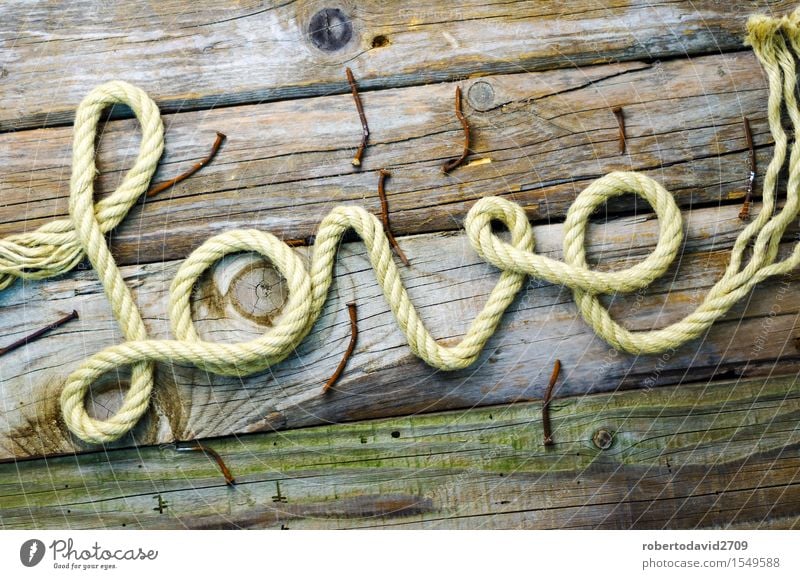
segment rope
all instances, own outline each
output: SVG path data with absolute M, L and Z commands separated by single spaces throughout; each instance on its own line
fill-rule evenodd
M 242 376 L 265 370 L 293 352 L 318 319 L 330 286 L 337 249 L 344 233 L 353 228 L 364 242 L 377 279 L 413 353 L 435 368 L 446 370 L 462 369 L 475 362 L 528 275 L 571 288 L 580 314 L 599 336 L 617 349 L 637 354 L 653 354 L 676 348 L 702 334 L 764 278 L 789 272 L 800 263 L 800 243 L 784 260 L 777 261 L 780 239 L 799 212 L 799 175 L 797 146 L 791 151 L 786 204 L 775 214 L 775 187 L 787 150 L 787 137 L 781 125 L 781 108 L 784 102 L 796 135 L 800 126 L 800 116 L 794 94 L 796 79 L 794 56 L 800 55 L 800 10 L 784 18 L 750 17 L 747 40 L 765 69 L 769 84 L 768 119 L 776 150 L 764 177 L 762 211 L 737 237 L 726 272 L 693 313 L 661 330 L 631 331 L 616 323 L 599 300 L 599 295 L 640 290 L 665 273 L 682 245 L 682 218 L 673 196 L 654 180 L 635 172 L 613 172 L 595 181 L 579 194 L 566 216 L 563 263 L 534 253 L 533 231 L 521 206 L 496 196 L 482 199 L 469 210 L 464 227 L 471 243 L 480 256 L 502 270 L 486 304 L 458 344 L 446 347 L 435 340 L 422 322 L 403 285 L 380 220 L 360 207 L 335 207 L 320 223 L 309 270 L 293 250 L 273 235 L 258 230 L 235 230 L 210 238 L 184 261 L 171 284 L 169 314 L 176 340 L 149 340 L 137 306 L 111 255 L 104 235 L 118 224 L 147 187 L 163 149 L 163 129 L 156 105 L 142 90 L 122 82 L 107 83 L 90 92 L 76 112 L 69 220 L 55 221 L 35 231 L 0 240 L 0 290 L 17 278 L 42 279 L 69 271 L 86 255 L 97 271 L 126 340 L 86 359 L 68 378 L 61 395 L 62 414 L 69 429 L 83 441 L 98 443 L 114 441 L 131 430 L 149 406 L 155 362 L 190 364 L 216 374 Z M 235 345 L 202 341 L 191 319 L 190 297 L 200 275 L 227 254 L 245 251 L 259 253 L 274 264 L 287 281 L 289 296 L 282 316 L 259 338 Z M 589 217 L 602 202 L 632 192 L 651 204 L 659 220 L 659 240 L 653 253 L 640 263 L 622 271 L 604 272 L 591 270 L 586 260 L 585 237 Z M 117 102 L 130 105 L 142 126 L 142 143 L 137 161 L 113 195 L 94 205 L 95 139 L 102 109 Z M 88 390 L 102 375 L 127 365 L 132 368 L 131 385 L 118 412 L 106 420 L 90 418 L 83 403 Z M 490 224 L 501 221 L 511 233 L 509 242 L 495 235 Z M 754 246 L 745 264 L 745 249 Z

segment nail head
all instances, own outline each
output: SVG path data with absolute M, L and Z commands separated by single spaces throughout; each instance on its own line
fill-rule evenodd
M 493 87 L 489 82 L 483 81 L 477 81 L 471 85 L 468 91 L 468 99 L 471 106 L 474 110 L 483 112 L 488 110 L 493 106 L 495 96 Z
M 613 434 L 606 429 L 598 429 L 594 434 L 592 438 L 592 442 L 598 449 L 603 450 L 607 450 L 612 446 L 613 442 Z

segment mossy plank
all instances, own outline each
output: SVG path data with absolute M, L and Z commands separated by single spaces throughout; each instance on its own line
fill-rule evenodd
M 233 488 L 226 485 L 215 462 L 202 453 L 177 453 L 172 446 L 130 448 L 40 460 L 9 462 L 0 465 L 0 525 L 6 528 L 352 528 L 356 527 L 501 528 L 617 528 L 792 527 L 800 514 L 800 432 L 796 427 L 800 412 L 799 376 L 731 382 L 709 382 L 683 386 L 555 399 L 551 409 L 556 445 L 543 447 L 541 405 L 533 402 L 211 440 L 206 442 L 223 457 L 238 482 Z M 606 430 L 613 436 L 610 447 L 603 451 L 592 442 L 598 430 Z

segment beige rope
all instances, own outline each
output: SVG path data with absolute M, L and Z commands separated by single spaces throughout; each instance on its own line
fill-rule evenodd
M 502 271 L 499 281 L 460 344 L 443 346 L 430 335 L 406 293 L 380 221 L 362 208 L 345 206 L 332 209 L 319 226 L 309 271 L 295 252 L 273 235 L 255 230 L 236 230 L 210 238 L 187 258 L 177 273 L 170 290 L 169 314 L 176 340 L 148 340 L 140 313 L 109 251 L 104 234 L 117 225 L 148 186 L 163 148 L 163 129 L 156 106 L 143 91 L 120 81 L 99 86 L 81 103 L 76 114 L 69 220 L 56 221 L 35 231 L 0 240 L 0 290 L 17 278 L 41 279 L 69 271 L 85 253 L 97 271 L 126 340 L 89 357 L 68 378 L 60 399 L 68 428 L 85 442 L 112 442 L 132 429 L 149 406 L 155 362 L 191 364 L 217 374 L 240 376 L 258 372 L 280 362 L 296 348 L 318 319 L 329 289 L 337 248 L 345 231 L 353 228 L 365 243 L 376 277 L 412 351 L 430 365 L 443 370 L 462 369 L 475 361 L 529 275 L 570 287 L 581 315 L 602 338 L 619 350 L 648 354 L 671 350 L 700 335 L 764 278 L 788 272 L 800 264 L 800 243 L 787 258 L 776 262 L 781 237 L 798 214 L 799 158 L 796 147 L 792 147 L 786 204 L 775 214 L 775 187 L 788 147 L 780 116 L 784 102 L 797 135 L 800 127 L 800 116 L 795 99 L 795 58 L 800 52 L 800 11 L 780 19 L 754 17 L 749 20 L 747 40 L 764 66 L 769 82 L 768 120 L 775 143 L 774 156 L 765 174 L 762 210 L 735 241 L 728 268 L 697 309 L 682 320 L 660 330 L 631 332 L 616 323 L 597 296 L 641 289 L 663 274 L 675 258 L 682 242 L 682 216 L 671 194 L 654 180 L 633 172 L 613 172 L 595 181 L 576 198 L 566 217 L 563 262 L 535 254 L 532 229 L 521 206 L 498 197 L 483 198 L 469 211 L 464 228 L 475 251 Z M 260 338 L 237 344 L 218 344 L 200 339 L 191 319 L 190 296 L 199 276 L 225 255 L 244 251 L 258 252 L 272 262 L 287 281 L 290 294 L 282 316 Z M 589 270 L 584 247 L 588 216 L 609 198 L 633 192 L 651 204 L 659 218 L 660 232 L 656 250 L 642 262 L 622 271 L 604 272 Z M 129 104 L 142 125 L 142 143 L 138 159 L 120 187 L 108 198 L 93 204 L 95 137 L 101 111 L 113 102 Z M 89 417 L 83 403 L 89 387 L 104 374 L 126 365 L 132 368 L 131 386 L 118 413 L 103 421 Z M 510 243 L 493 234 L 491 221 L 503 222 L 511 233 Z M 752 243 L 752 255 L 745 265 L 745 249 Z

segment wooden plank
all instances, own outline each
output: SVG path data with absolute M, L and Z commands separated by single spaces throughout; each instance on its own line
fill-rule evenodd
M 567 290 L 533 280 L 509 311 L 478 363 L 460 372 L 436 372 L 411 354 L 375 280 L 362 243 L 346 243 L 340 250 L 335 282 L 320 320 L 295 354 L 268 372 L 242 379 L 211 376 L 194 368 L 159 366 L 154 405 L 138 427 L 118 445 L 145 444 L 461 408 L 540 398 L 556 356 L 564 363 L 561 395 L 660 386 L 719 377 L 757 376 L 796 372 L 800 367 L 800 341 L 797 334 L 800 294 L 793 289 L 799 272 L 763 283 L 703 337 L 663 356 L 631 356 L 614 352 L 581 320 Z M 0 457 L 21 457 L 89 450 L 90 446 L 71 440 L 61 420 L 57 397 L 68 374 L 84 358 L 122 339 L 94 271 L 84 271 L 59 279 L 16 285 L 0 294 L 0 343 L 8 343 L 76 308 L 82 318 L 3 358 L 0 367 Z M 401 244 L 414 265 L 401 271 L 411 297 L 434 336 L 447 342 L 456 341 L 482 306 L 498 275 L 472 251 L 464 234 L 449 233 L 405 237 Z M 650 329 L 675 321 L 695 308 L 724 270 L 731 245 L 743 226 L 736 206 L 693 210 L 686 215 L 687 241 L 680 263 L 645 291 L 613 300 L 611 313 L 633 329 Z M 281 310 L 286 291 L 274 268 L 259 258 L 244 254 L 227 258 L 198 286 L 194 314 L 201 336 L 219 342 L 240 342 L 261 334 Z M 618 269 L 642 260 L 656 245 L 658 226 L 650 214 L 615 219 L 590 228 L 589 256 L 604 268 Z M 168 287 L 180 262 L 123 267 L 152 338 L 170 337 L 166 315 Z M 345 302 L 358 301 L 360 337 L 356 352 L 333 392 L 323 395 L 322 386 L 338 364 L 350 332 Z M 104 416 L 118 404 L 128 376 L 125 370 L 107 377 L 94 389 L 94 414 Z M 564 225 L 552 224 L 534 228 L 538 251 L 560 259 Z
M 544 447 L 538 402 L 222 439 L 208 442 L 223 458 L 239 483 L 227 488 L 214 461 L 200 453 L 178 453 L 169 446 L 130 449 L 0 465 L 0 526 L 7 528 L 375 528 L 596 528 L 619 529 L 792 527 L 800 514 L 800 432 L 796 427 L 800 404 L 799 376 L 706 383 L 660 389 L 558 399 L 551 406 L 556 446 Z M 603 451 L 593 442 L 603 430 L 611 436 L 611 445 Z
M 443 81 L 477 75 L 571 67 L 614 60 L 657 59 L 741 49 L 746 17 L 753 12 L 786 13 L 795 8 L 794 1 L 697 0 L 655 4 L 643 0 L 570 2 L 533 0 L 525 2 L 486 1 L 448 5 L 377 0 L 332 6 L 320 1 L 270 3 L 235 0 L 185 2 L 176 0 L 141 3 L 81 0 L 65 4 L 48 1 L 11 0 L 0 5 L 0 87 L 0 131 L 70 123 L 76 104 L 93 86 L 111 79 L 128 80 L 150 92 L 165 110 L 205 109 L 237 104 L 348 92 L 343 67 L 352 67 L 364 88 L 384 88 Z M 312 24 L 314 15 L 324 8 L 338 8 L 344 16 L 330 37 L 350 26 L 350 40 L 335 51 L 320 50 L 312 43 L 309 30 L 324 30 L 319 23 Z
M 306 238 L 335 203 L 356 202 L 378 210 L 376 169 L 387 166 L 393 175 L 386 186 L 396 235 L 456 229 L 474 201 L 486 195 L 507 195 L 525 206 L 532 221 L 560 220 L 579 190 L 611 170 L 640 170 L 663 183 L 684 207 L 740 201 L 744 194 L 749 170 L 741 116 L 750 117 L 758 150 L 759 182 L 773 150 L 765 116 L 767 93 L 762 70 L 750 51 L 649 64 L 635 62 L 546 72 L 488 77 L 464 83 L 476 163 L 442 176 L 441 164 L 461 151 L 463 132 L 453 113 L 453 84 L 372 92 L 363 96 L 372 131 L 362 172 L 355 171 L 349 162 L 361 135 L 350 94 L 165 116 L 168 148 L 156 182 L 172 178 L 205 155 L 218 129 L 230 136 L 212 165 L 174 189 L 136 206 L 113 235 L 113 249 L 120 263 L 137 264 L 182 258 L 212 233 L 237 227 L 258 227 L 285 238 Z M 71 153 L 70 127 L 0 134 L 0 236 L 30 230 L 66 214 Z M 138 148 L 138 129 L 133 121 L 110 122 L 101 139 L 99 191 L 112 191 L 132 163 Z M 618 129 L 611 107 L 623 105 L 627 128 L 627 155 L 618 154 Z M 609 205 L 610 213 L 629 212 L 635 207 L 630 198 Z
M 724 527 L 730 530 L 746 530 L 754 528 L 761 530 L 791 530 L 800 529 L 800 515 L 794 516 L 778 517 L 774 519 L 762 520 L 757 526 L 752 523 L 733 523 Z

